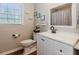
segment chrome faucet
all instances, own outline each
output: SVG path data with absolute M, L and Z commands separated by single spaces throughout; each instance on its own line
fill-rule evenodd
M 52 33 L 56 33 L 56 30 L 53 25 L 52 27 L 51 25 L 50 29 Z

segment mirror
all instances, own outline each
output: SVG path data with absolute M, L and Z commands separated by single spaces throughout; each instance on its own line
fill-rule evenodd
M 55 25 L 66 26 L 72 26 L 72 4 L 70 3 L 66 4 L 65 4 L 61 6 L 55 7 L 57 8 L 53 8 L 49 11 L 51 11 L 51 25 Z

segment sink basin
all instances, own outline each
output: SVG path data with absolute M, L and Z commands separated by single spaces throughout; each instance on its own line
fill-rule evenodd
M 22 45 L 26 47 L 34 43 L 35 43 L 35 41 L 31 39 L 27 39 L 29 40 L 24 40 L 20 42 Z

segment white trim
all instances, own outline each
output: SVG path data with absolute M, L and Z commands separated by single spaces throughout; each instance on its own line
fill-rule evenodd
M 0 53 L 0 55 L 8 55 L 9 54 L 17 51 L 23 49 L 23 47 L 19 47 L 5 52 Z
M 25 10 L 24 9 L 25 7 L 23 3 L 21 4 L 22 12 L 22 16 L 20 17 L 22 17 L 21 21 L 21 25 L 24 25 L 24 20 Z

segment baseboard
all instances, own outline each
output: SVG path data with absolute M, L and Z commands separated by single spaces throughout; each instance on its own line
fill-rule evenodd
M 23 47 L 19 47 L 5 52 L 0 53 L 0 55 L 7 55 L 17 51 L 23 49 Z

